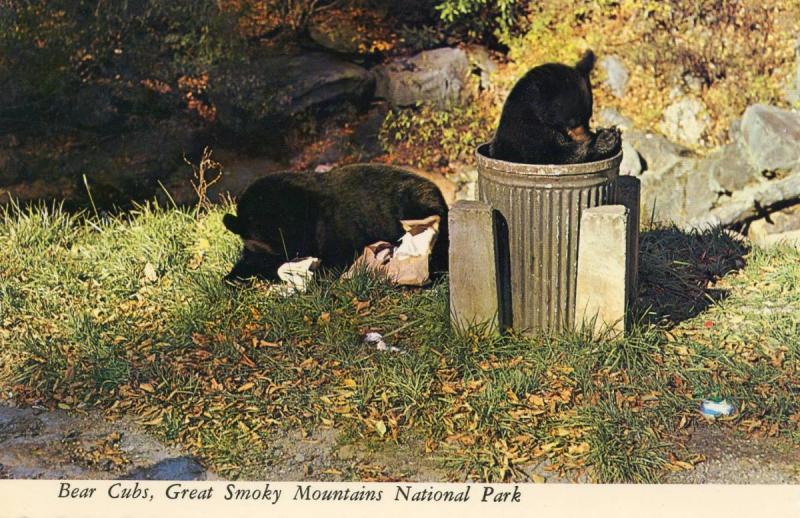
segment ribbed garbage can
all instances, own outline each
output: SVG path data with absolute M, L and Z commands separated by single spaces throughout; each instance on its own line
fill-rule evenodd
M 581 212 L 584 208 L 617 203 L 618 198 L 616 182 L 622 154 L 600 161 L 579 164 L 549 165 L 523 164 L 493 159 L 488 156 L 488 143 L 477 148 L 479 199 L 493 207 L 497 227 L 498 243 L 497 249 L 501 326 L 527 333 L 571 329 L 575 324 L 575 304 L 579 227 Z

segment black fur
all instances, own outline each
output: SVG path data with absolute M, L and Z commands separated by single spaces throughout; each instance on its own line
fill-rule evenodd
M 601 129 L 596 133 L 590 132 L 589 126 L 593 105 L 589 75 L 594 65 L 595 56 L 588 50 L 574 67 L 562 64 L 550 63 L 538 66 L 529 71 L 518 81 L 509 94 L 504 105 L 499 124 L 489 150 L 491 157 L 512 162 L 535 164 L 562 164 L 588 162 L 612 157 L 620 151 L 622 141 L 617 128 Z M 578 129 L 578 135 L 570 135 L 570 130 Z
M 424 218 L 433 215 L 441 216 L 440 230 L 431 261 L 432 271 L 445 271 L 447 267 L 447 206 L 440 191 L 432 182 L 398 168 L 380 165 L 358 164 L 334 169 L 326 173 L 304 173 L 284 172 L 270 174 L 259 179 L 247 188 L 238 202 L 238 216 L 226 214 L 222 220 L 228 230 L 242 237 L 245 245 L 241 256 L 225 280 L 245 279 L 254 276 L 272 280 L 277 280 L 277 269 L 284 261 L 300 257 L 312 256 L 320 259 L 323 267 L 341 270 L 350 265 L 366 246 L 380 240 L 395 242 L 404 234 L 400 220 Z

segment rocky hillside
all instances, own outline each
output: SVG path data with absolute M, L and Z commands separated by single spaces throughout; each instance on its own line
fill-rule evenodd
M 253 178 L 273 169 L 324 169 L 336 164 L 373 160 L 415 167 L 449 180 L 464 198 L 474 196 L 473 148 L 490 138 L 505 96 L 516 79 L 530 67 L 545 61 L 573 61 L 585 48 L 593 48 L 600 59 L 593 75 L 596 125 L 619 125 L 625 137 L 624 173 L 642 177 L 644 212 L 654 220 L 694 226 L 717 222 L 734 226 L 792 204 L 797 197 L 799 115 L 793 109 L 800 97 L 799 3 L 770 1 L 751 9 L 726 0 L 704 0 L 690 6 L 657 6 L 644 2 L 501 2 L 487 6 L 479 2 L 417 1 L 402 4 L 374 1 L 296 3 L 298 12 L 283 2 L 251 0 L 196 8 L 188 20 L 180 7 L 126 13 L 127 33 L 112 46 L 98 35 L 119 34 L 118 15 L 111 6 L 88 13 L 64 5 L 64 14 L 30 7 L 24 16 L 3 19 L 8 29 L 0 41 L 10 59 L 0 63 L 0 81 L 11 95 L 0 116 L 6 123 L 0 130 L 0 192 L 22 200 L 53 199 L 108 208 L 155 196 L 182 204 L 194 201 L 191 163 L 196 163 L 207 146 L 222 165 L 223 177 L 210 191 L 211 196 L 240 192 Z

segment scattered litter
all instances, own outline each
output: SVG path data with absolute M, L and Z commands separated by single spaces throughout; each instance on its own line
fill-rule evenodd
M 307 257 L 282 264 L 278 269 L 278 276 L 285 283 L 274 288 L 285 295 L 289 295 L 298 292 L 303 293 L 306 291 L 308 282 L 313 278 L 314 272 L 320 265 L 320 260 L 313 257 Z
M 735 411 L 735 407 L 725 399 L 717 400 L 703 400 L 700 410 L 703 415 L 707 417 L 712 417 L 729 416 Z
M 430 255 L 434 240 L 438 232 L 438 227 L 440 219 L 438 216 L 432 216 L 423 220 L 406 220 L 401 222 L 406 233 L 400 238 L 401 244 L 395 251 L 395 257 L 400 258 L 426 256 Z
M 380 333 L 374 332 L 370 332 L 365 335 L 364 339 L 364 343 L 370 345 L 374 345 L 378 351 L 402 352 L 402 350 L 395 346 L 390 346 L 385 343 L 384 338 Z
M 323 173 L 328 172 L 334 168 L 334 164 L 325 163 L 321 164 L 320 164 L 315 167 L 314 172 L 319 173 Z
M 365 266 L 369 269 L 383 270 L 393 283 L 400 285 L 415 286 L 424 286 L 429 280 L 429 259 L 438 234 L 440 216 L 435 215 L 421 220 L 401 220 L 401 224 L 406 232 L 400 239 L 400 245 L 396 247 L 385 241 L 380 241 L 367 246 L 362 254 L 351 268 L 344 275 L 345 279 L 351 276 L 354 269 Z
M 365 247 L 361 256 L 359 256 L 351 267 L 346 272 L 342 274 L 342 278 L 351 278 L 354 272 L 360 268 L 364 267 L 370 270 L 379 270 L 385 272 L 393 255 L 395 247 L 391 243 L 384 241 L 379 241 Z

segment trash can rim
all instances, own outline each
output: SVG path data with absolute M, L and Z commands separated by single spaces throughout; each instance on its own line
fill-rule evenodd
M 489 143 L 484 143 L 476 148 L 475 154 L 478 166 L 500 171 L 524 175 L 545 176 L 554 176 L 575 175 L 601 172 L 618 167 L 622 159 L 622 151 L 610 158 L 598 161 L 573 164 L 528 164 L 513 162 L 490 158 L 487 154 Z

